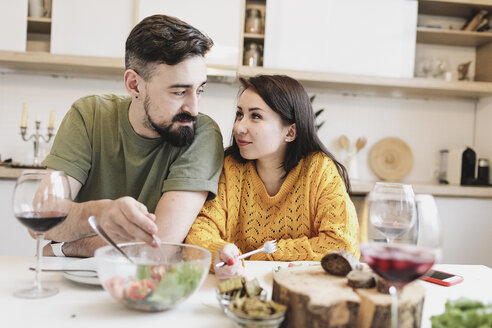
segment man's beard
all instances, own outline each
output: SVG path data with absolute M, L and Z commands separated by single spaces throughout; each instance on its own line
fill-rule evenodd
M 165 125 L 159 125 L 154 122 L 151 118 L 148 112 L 150 105 L 150 100 L 147 95 L 144 102 L 144 108 L 146 115 L 147 121 L 154 130 L 165 140 L 175 147 L 183 147 L 188 146 L 192 143 L 194 139 L 196 126 L 195 127 L 196 117 L 190 115 L 186 113 L 179 113 L 174 116 L 171 124 Z M 179 122 L 182 121 L 188 121 L 192 122 L 192 126 L 178 126 L 177 128 L 173 129 L 174 122 Z

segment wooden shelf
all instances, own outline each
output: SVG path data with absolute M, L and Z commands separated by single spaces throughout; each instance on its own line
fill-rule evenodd
M 457 17 L 470 18 L 475 14 L 481 9 L 492 11 L 492 1 L 488 0 L 419 0 L 419 14 L 431 15 L 444 16 L 450 16 Z
M 453 98 L 461 98 L 476 99 L 488 96 L 492 96 L 492 82 L 447 81 L 434 79 L 416 78 L 390 78 L 369 76 L 347 75 L 327 73 L 281 70 L 254 67 L 240 66 L 238 73 L 239 75 L 248 77 L 260 74 L 275 74 L 288 75 L 303 82 L 304 86 L 309 86 L 322 87 L 339 91 L 355 91 L 370 92 L 379 95 L 383 95 L 396 97 L 401 96 L 425 96 Z
M 28 33 L 33 33 L 50 34 L 51 30 L 51 18 L 38 18 L 28 17 L 28 25 L 27 29 Z
M 344 92 L 361 92 L 396 97 L 406 96 L 459 98 L 476 99 L 492 95 L 492 82 L 447 81 L 421 78 L 392 78 L 325 73 L 268 69 L 259 67 L 208 66 L 207 71 L 210 81 L 231 83 L 236 81 L 236 75 L 247 76 L 252 76 L 260 74 L 285 74 L 302 81 L 305 86 L 321 87 Z M 0 67 L 15 70 L 37 72 L 43 72 L 53 74 L 97 77 L 122 75 L 124 71 L 124 60 L 120 58 L 90 57 L 84 56 L 55 55 L 45 52 L 16 52 L 0 51 Z
M 45 52 L 18 52 L 0 51 L 0 67 L 16 70 L 25 71 L 44 72 L 62 75 L 67 75 L 87 76 L 91 77 L 98 76 L 110 76 L 123 75 L 124 71 L 124 58 L 95 57 L 66 55 L 58 55 Z M 236 74 L 237 68 L 230 66 L 222 66 L 215 65 L 207 67 L 207 72 L 209 79 L 218 82 L 232 82 L 236 80 Z
M 413 189 L 416 194 L 430 194 L 441 197 L 454 197 L 477 198 L 492 198 L 492 187 L 476 186 L 459 186 L 439 184 L 412 183 L 406 182 L 405 183 L 411 184 Z M 354 180 L 351 181 L 352 195 L 363 196 L 370 192 L 376 181 L 366 181 Z
M 441 29 L 418 27 L 417 30 L 417 43 L 435 44 L 455 46 L 459 46 L 478 47 L 492 42 L 492 32 L 479 32 L 469 31 L 453 30 Z

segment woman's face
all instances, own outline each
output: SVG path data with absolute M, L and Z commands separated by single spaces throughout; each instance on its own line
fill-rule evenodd
M 234 138 L 239 148 L 241 156 L 246 159 L 250 160 L 279 159 L 283 161 L 287 145 L 286 139 L 290 141 L 291 137 L 288 136 L 290 126 L 284 125 L 280 116 L 267 105 L 259 95 L 250 89 L 246 89 L 240 97 L 237 108 L 236 118 L 233 129 Z

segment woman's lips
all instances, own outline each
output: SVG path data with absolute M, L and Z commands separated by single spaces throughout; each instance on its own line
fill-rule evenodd
M 251 142 L 246 141 L 242 140 L 237 140 L 237 143 L 239 147 L 242 147 L 247 145 L 251 143 Z

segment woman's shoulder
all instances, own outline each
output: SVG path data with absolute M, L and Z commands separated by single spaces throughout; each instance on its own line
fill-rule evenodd
M 336 167 L 334 162 L 329 156 L 324 153 L 320 151 L 317 151 L 312 153 L 307 156 L 306 157 L 304 161 L 304 165 L 309 168 L 316 169 L 331 169 Z
M 242 172 L 246 170 L 249 162 L 243 163 L 240 162 L 236 159 L 235 159 L 233 155 L 227 155 L 224 159 L 224 170 L 225 172 L 229 172 L 233 171 L 234 172 Z

